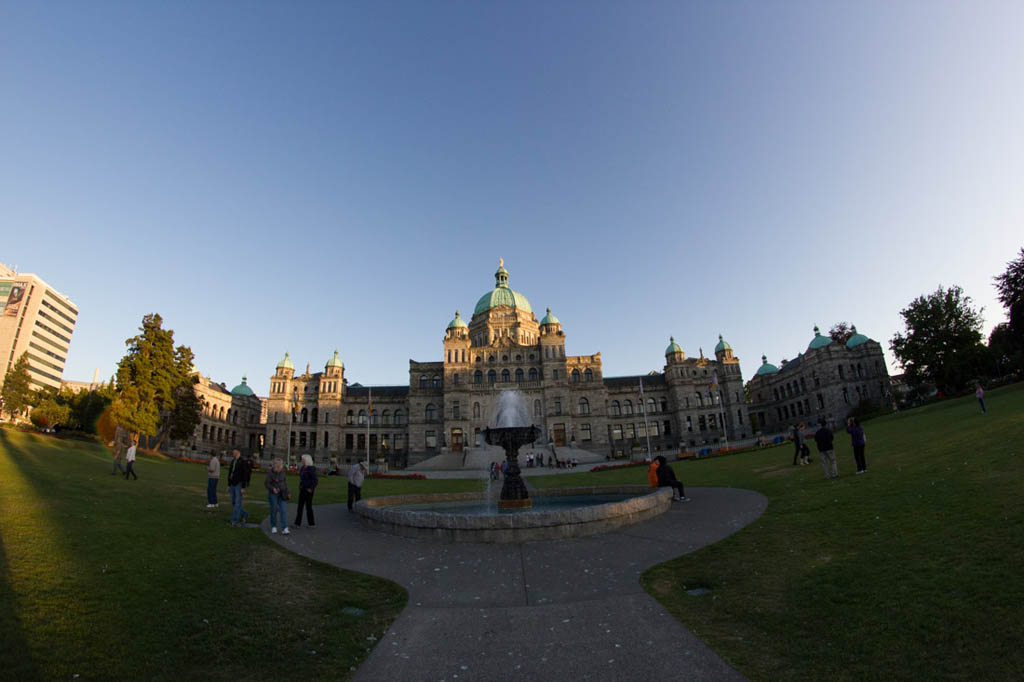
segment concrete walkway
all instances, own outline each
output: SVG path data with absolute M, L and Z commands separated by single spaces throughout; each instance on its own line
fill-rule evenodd
M 296 553 L 345 568 L 391 579 L 409 590 L 409 603 L 355 675 L 358 682 L 430 680 L 467 681 L 543 680 L 744 680 L 641 589 L 637 578 L 647 568 L 725 538 L 761 516 L 768 500 L 753 491 L 723 488 L 687 488 L 691 503 L 678 503 L 658 518 L 614 532 L 580 539 L 512 544 L 446 544 L 430 540 L 402 538 L 366 530 L 342 504 L 316 507 L 317 528 L 295 528 L 290 536 L 270 535 L 271 539 Z

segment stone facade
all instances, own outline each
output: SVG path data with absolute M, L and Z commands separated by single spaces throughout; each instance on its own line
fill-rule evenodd
M 249 389 L 244 376 L 241 384 L 229 391 L 223 383 L 217 383 L 196 372 L 195 392 L 204 399 L 200 423 L 189 441 L 176 443 L 169 447 L 185 448 L 185 455 L 213 455 L 228 456 L 231 450 L 237 448 L 244 454 L 259 457 L 265 426 L 261 421 L 262 401 Z
M 573 446 L 616 458 L 647 451 L 648 434 L 652 450 L 677 452 L 752 437 L 739 362 L 721 336 L 713 358 L 688 358 L 674 341 L 666 352 L 664 372 L 647 375 L 609 378 L 603 377 L 601 354 L 566 355 L 566 332 L 550 311 L 538 322 L 526 297 L 508 287 L 508 273 L 501 264 L 495 274 L 496 286 L 479 300 L 468 325 L 457 312 L 442 338 L 441 361 L 409 361 L 409 386 L 348 386 L 337 350 L 321 372 L 297 374 L 287 353 L 274 372 L 268 400 L 264 458 L 310 453 L 318 463 L 355 461 L 371 453 L 399 466 L 445 452 L 457 452 L 478 446 L 501 390 L 517 389 L 526 401 L 532 422 L 542 428 L 542 441 L 559 446 Z
M 827 420 L 840 427 L 849 414 L 864 401 L 872 401 L 879 406 L 892 403 L 892 390 L 880 344 L 855 331 L 844 345 L 822 335 L 816 326 L 815 334 L 806 351 L 777 368 L 762 355 L 762 365 L 746 386 L 751 400 L 750 410 L 764 434 L 785 432 L 794 424 L 804 423 L 810 425 Z

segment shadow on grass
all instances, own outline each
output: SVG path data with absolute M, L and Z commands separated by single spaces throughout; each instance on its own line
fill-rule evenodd
M 0 666 L 5 676 L 10 675 L 9 679 L 26 680 L 43 680 L 36 661 L 31 654 L 27 637 L 18 614 L 18 596 L 13 588 L 11 572 L 3 539 L 0 536 L 0 629 L 3 633 L 3 651 L 0 655 Z

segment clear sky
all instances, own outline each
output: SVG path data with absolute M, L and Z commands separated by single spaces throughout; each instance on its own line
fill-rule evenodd
M 68 380 L 110 375 L 145 312 L 160 312 L 180 343 L 193 347 L 200 371 L 233 387 L 244 374 L 261 396 L 285 351 L 317 372 L 338 348 L 350 383 L 407 384 L 409 360 L 440 360 L 443 331 L 457 308 L 467 320 L 504 256 L 512 287 L 528 296 L 539 319 L 548 305 L 562 321 L 570 354 L 602 353 L 606 376 L 661 370 L 670 334 L 692 355 L 710 351 L 723 333 L 751 377 L 764 352 L 774 364 L 805 349 L 814 327 L 846 320 L 885 346 L 901 325 L 899 311 L 917 295 L 957 283 L 985 310 L 986 331 L 1005 318 L 990 281 L 1024 245 L 1024 3 L 1014 2 L 336 2 L 0 2 L 0 261 L 40 275 L 81 308 L 65 373 Z

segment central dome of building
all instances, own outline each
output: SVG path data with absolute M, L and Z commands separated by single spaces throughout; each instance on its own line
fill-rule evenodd
M 503 266 L 503 259 L 499 259 L 499 268 L 495 274 L 496 284 L 493 290 L 484 294 L 478 301 L 474 310 L 474 314 L 486 312 L 491 309 L 503 305 L 519 309 L 527 313 L 533 313 L 530 302 L 524 295 L 511 289 L 508 285 L 508 273 Z

